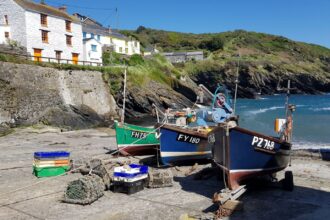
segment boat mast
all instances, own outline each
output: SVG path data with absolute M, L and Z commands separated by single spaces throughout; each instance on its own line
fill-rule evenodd
M 121 122 L 123 125 L 125 116 L 125 111 L 126 95 L 126 91 L 127 75 L 127 66 L 125 66 L 124 73 L 124 82 L 123 97 L 123 105 L 121 118 Z
M 285 106 L 286 104 L 286 113 L 285 114 L 287 119 L 289 111 L 289 103 L 290 89 L 290 80 L 288 80 L 287 87 L 287 91 L 286 102 Z
M 240 54 L 238 54 L 237 69 L 236 73 L 235 86 L 234 102 L 233 110 L 233 114 L 235 114 L 236 108 L 237 93 L 238 87 L 239 70 L 240 62 Z

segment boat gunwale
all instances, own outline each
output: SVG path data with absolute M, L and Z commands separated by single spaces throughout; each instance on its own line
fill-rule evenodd
M 196 136 L 206 139 L 208 138 L 208 133 L 210 132 L 206 133 L 202 133 L 197 131 L 193 131 L 185 128 L 181 128 L 177 126 L 173 125 L 168 125 L 166 124 L 162 126 L 161 125 L 160 129 L 165 128 L 163 129 L 171 130 L 182 133 L 184 133 L 194 136 Z M 158 124 L 154 125 L 157 127 L 160 125 Z

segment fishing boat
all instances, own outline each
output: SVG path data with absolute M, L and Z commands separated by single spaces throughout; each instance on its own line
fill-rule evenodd
M 225 94 L 219 92 L 225 88 L 219 85 L 213 96 L 213 103 L 211 107 L 198 110 L 194 115 L 182 115 L 183 121 L 187 120 L 188 122 L 187 126 L 170 125 L 166 124 L 160 127 L 160 158 L 163 165 L 172 165 L 189 161 L 203 160 L 212 158 L 211 146 L 208 141 L 208 132 L 210 132 L 214 126 L 229 119 L 232 111 L 230 107 L 226 102 Z
M 151 128 L 125 123 L 125 114 L 126 92 L 127 70 L 125 67 L 124 74 L 124 79 L 123 102 L 123 106 L 121 114 L 121 118 L 120 122 L 116 121 L 114 122 L 114 126 L 116 133 L 117 151 L 124 155 L 154 155 L 157 151 L 159 145 L 159 141 L 156 134 L 155 129 L 151 127 Z
M 121 123 L 115 120 L 116 139 L 119 152 L 125 155 L 155 155 L 159 146 L 159 139 L 157 138 L 157 134 L 154 128 L 143 127 L 141 126 L 133 125 L 126 123 Z
M 213 144 L 212 150 L 214 162 L 222 169 L 225 176 L 225 182 L 229 189 L 233 190 L 237 189 L 248 180 L 254 177 L 268 175 L 270 176 L 279 171 L 284 169 L 288 166 L 290 159 L 292 132 L 292 114 L 295 109 L 295 105 L 289 105 L 287 98 L 286 109 L 286 119 L 277 119 L 275 122 L 275 131 L 279 133 L 278 137 L 274 137 L 266 135 L 243 128 L 236 125 L 231 125 L 225 122 L 218 126 L 209 133 L 208 138 L 209 142 Z M 283 183 L 287 185 L 289 188 L 293 188 L 293 180 L 292 173 L 288 172 Z M 289 82 L 287 91 L 290 91 L 290 84 Z

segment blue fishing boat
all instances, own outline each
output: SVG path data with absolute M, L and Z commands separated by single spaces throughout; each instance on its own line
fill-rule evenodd
M 165 125 L 160 128 L 161 137 L 160 135 L 160 156 L 162 164 L 167 165 L 172 165 L 178 162 L 183 162 L 191 160 L 206 159 L 212 159 L 211 147 L 208 143 L 207 138 L 207 130 L 195 130 L 181 127 L 173 125 Z
M 290 158 L 292 134 L 292 114 L 295 109 L 295 105 L 289 105 L 287 98 L 286 111 L 286 119 L 277 119 L 275 122 L 275 131 L 279 133 L 278 137 L 274 137 L 266 135 L 233 125 L 227 123 L 223 123 L 211 131 L 208 135 L 208 140 L 213 143 L 212 152 L 214 161 L 223 171 L 226 178 L 224 178 L 229 189 L 234 190 L 239 188 L 243 184 L 252 178 L 255 177 L 267 175 L 271 176 L 275 173 L 286 168 L 290 162 Z M 286 189 L 291 190 L 293 189 L 293 181 L 292 172 L 287 172 L 283 181 L 283 185 Z M 288 95 L 290 90 L 290 84 L 288 84 Z
M 218 124 L 228 120 L 232 115 L 231 107 L 227 104 L 225 92 L 220 92 L 226 89 L 222 86 L 219 85 L 213 96 L 213 102 L 212 107 L 198 110 L 194 116 L 189 116 L 188 121 L 192 121 L 186 126 L 179 126 L 167 124 L 160 127 L 160 156 L 161 162 L 165 165 L 171 165 L 188 161 L 194 161 L 204 159 L 212 159 L 211 145 L 208 140 L 207 134 L 212 130 L 212 128 Z

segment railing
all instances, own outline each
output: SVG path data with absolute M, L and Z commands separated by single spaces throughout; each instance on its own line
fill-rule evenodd
M 4 54 L 18 57 L 22 57 L 27 60 L 33 61 L 38 63 L 42 63 L 44 62 L 48 63 L 67 64 L 75 65 L 92 66 L 103 66 L 103 64 L 101 63 L 89 61 L 72 60 L 68 59 L 61 59 L 53 58 L 49 57 L 35 56 L 24 54 L 12 53 L 4 52 L 0 51 L 0 54 Z

